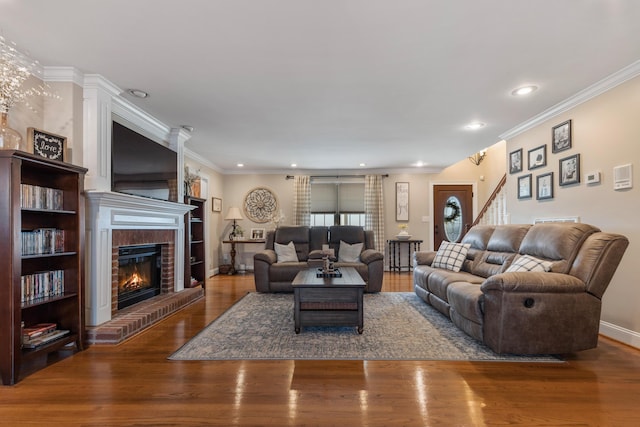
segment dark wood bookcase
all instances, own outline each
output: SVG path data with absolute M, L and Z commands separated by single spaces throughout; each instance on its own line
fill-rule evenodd
M 191 196 L 185 196 L 185 204 L 196 207 L 185 215 L 185 232 L 186 236 L 185 241 L 185 287 L 195 287 L 201 285 L 204 289 L 206 277 L 205 242 L 205 223 L 206 215 L 205 204 L 206 200 Z M 195 283 L 190 279 L 195 279 Z
M 84 259 L 85 207 L 83 188 L 86 169 L 62 162 L 49 160 L 24 152 L 12 150 L 0 150 L 0 266 L 0 371 L 3 384 L 12 385 L 19 381 L 22 367 L 28 364 L 41 366 L 35 359 L 41 358 L 47 361 L 50 353 L 61 351 L 79 351 L 83 349 L 85 336 L 84 307 Z M 51 342 L 32 348 L 23 347 L 22 328 L 40 323 L 56 323 L 59 330 L 69 330 L 68 334 Z M 59 230 L 65 237 L 58 239 L 59 247 L 47 253 L 30 253 L 23 241 L 23 233 L 41 229 Z M 41 276 L 50 272 L 58 272 L 57 285 L 56 292 L 50 291 L 52 279 L 47 285 L 39 284 L 39 292 L 34 296 L 32 291 L 26 291 L 22 277 Z M 25 184 L 28 190 L 38 189 L 34 196 L 29 193 L 29 201 L 25 201 Z M 39 198 L 41 202 L 33 203 L 34 198 Z

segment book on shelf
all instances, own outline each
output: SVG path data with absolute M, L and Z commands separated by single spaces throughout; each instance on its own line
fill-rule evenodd
M 57 329 L 57 323 L 40 323 L 35 325 L 30 326 L 22 328 L 23 342 L 28 341 L 40 336 L 53 332 Z
M 71 332 L 68 330 L 55 330 L 27 341 L 23 341 L 23 348 L 30 349 L 34 349 L 63 337 L 69 334 Z

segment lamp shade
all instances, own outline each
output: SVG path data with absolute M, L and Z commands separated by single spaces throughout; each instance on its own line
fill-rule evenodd
M 227 220 L 242 220 L 243 218 L 240 211 L 238 207 L 230 207 L 228 212 L 224 219 Z

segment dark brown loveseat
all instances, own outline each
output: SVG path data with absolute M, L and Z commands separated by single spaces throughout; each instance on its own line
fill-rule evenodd
M 294 278 L 299 271 L 310 267 L 310 260 L 322 260 L 322 245 L 327 244 L 334 250 L 336 259 L 339 258 L 340 241 L 350 244 L 363 243 L 362 251 L 359 255 L 359 260 L 355 262 L 336 262 L 335 267 L 350 266 L 355 268 L 366 283 L 365 292 L 378 292 L 382 289 L 383 271 L 383 254 L 375 249 L 374 233 L 357 226 L 309 227 L 303 226 L 282 226 L 273 231 L 267 231 L 265 249 L 254 255 L 254 275 L 257 292 L 294 292 L 291 284 Z M 279 262 L 274 247 L 274 242 L 284 245 L 293 242 L 298 260 L 297 262 Z
M 431 266 L 437 252 L 415 252 L 414 257 L 414 289 L 417 295 L 451 319 L 454 324 L 498 353 L 529 354 L 559 354 L 589 349 L 597 346 L 602 297 L 628 245 L 628 239 L 621 235 L 602 232 L 592 225 L 573 223 L 549 223 L 532 225 L 475 226 L 467 233 L 461 243 L 470 245 L 466 257 L 459 272 Z M 512 265 L 525 255 L 548 263 L 549 272 L 506 272 Z

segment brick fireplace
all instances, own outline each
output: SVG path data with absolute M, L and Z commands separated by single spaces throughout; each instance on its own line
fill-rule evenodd
M 184 215 L 192 208 L 188 205 L 111 192 L 86 191 L 88 213 L 87 218 L 87 240 L 88 244 L 86 321 L 88 327 L 95 327 L 110 321 L 118 314 L 117 304 L 117 279 L 118 247 L 138 244 L 159 244 L 162 248 L 162 276 L 161 295 L 182 292 L 184 288 L 184 241 L 185 236 Z

